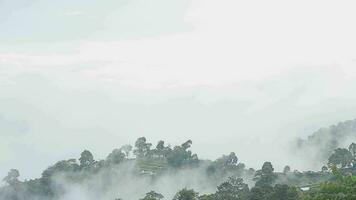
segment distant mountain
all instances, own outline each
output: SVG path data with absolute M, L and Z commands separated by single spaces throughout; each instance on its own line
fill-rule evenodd
M 350 120 L 343 122 L 338 123 L 337 125 L 333 125 L 327 128 L 322 128 L 312 134 L 306 139 L 298 139 L 293 149 L 294 152 L 313 161 L 315 165 L 318 164 L 325 163 L 328 158 L 333 151 L 335 149 L 339 147 L 343 148 L 347 148 L 351 143 L 356 141 L 356 119 Z

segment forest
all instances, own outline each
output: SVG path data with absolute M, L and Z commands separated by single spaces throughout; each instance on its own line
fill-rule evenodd
M 249 168 L 240 160 L 235 152 L 228 153 L 215 160 L 209 160 L 199 159 L 198 155 L 191 151 L 192 141 L 188 140 L 180 145 L 172 146 L 161 140 L 155 146 L 144 137 L 139 137 L 133 145 L 125 145 L 112 151 L 106 158 L 96 160 L 90 150 L 84 150 L 77 159 L 71 159 L 59 161 L 43 171 L 41 177 L 35 179 L 20 181 L 20 172 L 16 169 L 10 169 L 7 176 L 3 178 L 5 185 L 0 190 L 0 199 L 9 200 L 58 200 L 67 199 L 88 200 L 95 199 L 122 200 L 126 199 L 151 200 L 171 199 L 176 200 L 325 200 L 329 199 L 348 200 L 356 199 L 356 144 L 352 143 L 346 146 L 342 147 L 334 142 L 323 142 L 336 149 L 327 149 L 324 145 L 322 148 L 328 155 L 324 165 L 318 171 L 302 171 L 294 170 L 287 164 L 282 171 L 276 171 L 271 162 L 267 161 L 258 169 Z M 350 121 L 331 127 L 326 131 L 318 131 L 301 144 L 299 146 L 315 143 L 315 138 L 327 138 L 326 134 L 337 136 L 341 132 L 348 135 L 351 131 L 345 131 L 345 124 L 351 124 Z M 328 136 L 328 140 L 335 141 L 337 137 L 332 139 Z
M 296 1 L 272 0 L 89 0 L 0 0 L 0 200 L 356 200 L 356 0 L 300 0 Z

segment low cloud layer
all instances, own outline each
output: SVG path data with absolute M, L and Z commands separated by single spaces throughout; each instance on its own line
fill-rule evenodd
M 35 73 L 23 73 L 9 80 L 15 83 L 1 86 L 1 120 L 2 138 L 1 153 L 2 172 L 4 173 L 10 168 L 18 167 L 26 178 L 38 176 L 41 171 L 54 161 L 69 157 L 77 157 L 77 153 L 84 149 L 90 149 L 101 158 L 114 148 L 134 141 L 141 136 L 145 136 L 154 142 L 163 139 L 177 144 L 190 138 L 195 142 L 194 149 L 201 157 L 214 159 L 227 152 L 235 151 L 240 159 L 250 166 L 257 167 L 262 164 L 255 161 L 272 160 L 280 170 L 286 164 L 302 169 L 306 167 L 280 152 L 281 148 L 285 148 L 289 141 L 297 137 L 305 137 L 320 128 L 342 121 L 354 118 L 355 101 L 352 95 L 353 86 L 348 81 L 339 88 L 346 93 L 325 89 L 332 85 L 341 83 L 331 81 L 330 74 L 320 71 L 315 72 L 319 79 L 305 71 L 294 71 L 269 80 L 254 83 L 214 88 L 203 87 L 150 90 L 129 89 L 101 82 L 76 79 L 65 78 L 58 76 Z M 294 75 L 299 75 L 301 79 L 292 79 Z M 326 98 L 322 95 L 333 96 Z M 260 149 L 264 149 L 262 155 Z
M 96 4 L 79 1 L 64 2 L 61 6 L 40 1 L 25 3 L 21 1 L 2 1 L 0 20 L 1 37 L 0 54 L 0 177 L 10 168 L 19 168 L 25 178 L 37 177 L 44 168 L 55 161 L 70 157 L 77 157 L 77 152 L 89 148 L 101 158 L 114 148 L 123 144 L 132 143 L 136 138 L 144 135 L 154 141 L 162 139 L 175 143 L 179 143 L 189 138 L 195 142 L 194 149 L 201 157 L 213 159 L 227 152 L 235 151 L 239 158 L 248 165 L 256 167 L 262 165 L 255 160 L 270 160 L 280 169 L 288 160 L 293 168 L 306 168 L 281 152 L 295 137 L 305 137 L 321 127 L 354 118 L 356 109 L 355 80 L 356 33 L 352 26 L 355 13 L 351 2 L 336 3 L 332 1 L 301 1 L 292 5 L 281 1 L 265 2 L 217 1 L 203 0 L 174 2 L 157 0 L 150 4 L 145 1 L 115 1 L 98 9 Z M 43 10 L 47 11 L 38 15 Z

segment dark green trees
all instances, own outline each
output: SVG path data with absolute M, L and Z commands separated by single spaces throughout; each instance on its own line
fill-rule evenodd
M 199 194 L 193 190 L 191 189 L 187 189 L 185 188 L 181 190 L 174 196 L 173 200 L 198 200 L 198 198 Z
M 192 141 L 190 140 L 188 140 L 180 146 L 175 146 L 171 152 L 167 155 L 167 161 L 169 165 L 175 168 L 178 168 L 183 166 L 184 165 L 188 165 L 197 164 L 199 160 L 196 154 L 191 154 L 193 153 L 189 150 L 187 150 L 191 147 Z
M 273 186 L 275 182 L 277 177 L 275 173 L 274 174 L 274 169 L 271 163 L 269 162 L 265 162 L 262 167 L 262 169 L 257 171 L 254 178 L 256 181 L 255 187 L 252 188 L 250 194 L 250 200 L 297 200 L 298 198 L 298 192 L 296 188 L 283 184 L 277 184 Z M 290 167 L 286 166 L 284 169 L 284 173 L 288 173 L 290 171 Z
M 266 161 L 263 165 L 261 170 L 257 170 L 255 174 L 254 180 L 256 181 L 255 186 L 251 190 L 250 196 L 250 200 L 267 200 L 267 196 L 273 191 L 272 183 L 273 184 L 276 178 L 276 176 L 274 173 L 274 169 L 271 163 Z
M 351 143 L 353 144 L 350 144 L 348 148 L 353 157 L 353 159 L 352 164 L 355 169 L 356 167 L 356 144 L 355 143 Z
M 335 149 L 334 153 L 329 157 L 328 162 L 329 165 L 333 165 L 338 166 L 336 165 L 341 165 L 341 167 L 351 166 L 353 160 L 353 156 L 351 152 L 346 149 L 342 148 L 338 148 L 336 149 Z
M 16 169 L 11 169 L 8 173 L 6 177 L 3 178 L 3 181 L 10 185 L 14 185 L 18 183 L 19 183 L 18 176 L 19 178 L 20 174 L 18 170 Z
M 348 149 L 355 158 L 356 156 L 356 143 L 353 143 L 349 145 Z
M 285 184 L 276 184 L 273 188 L 272 192 L 269 194 L 267 194 L 267 199 L 270 200 L 297 200 L 299 197 L 298 191 L 295 187 L 291 187 Z
M 214 185 L 218 185 L 215 193 L 199 195 L 194 190 L 186 189 L 181 190 L 175 195 L 174 200 L 296 200 L 302 198 L 308 198 L 312 200 L 337 199 L 347 200 L 354 199 L 356 189 L 355 178 L 341 178 L 355 173 L 354 168 L 348 167 L 354 161 L 356 144 L 351 144 L 348 149 L 336 149 L 334 154 L 330 156 L 329 163 L 333 165 L 330 169 L 334 172 L 334 177 L 325 165 L 321 170 L 325 173 L 317 172 L 298 172 L 290 173 L 290 166 L 285 166 L 283 173 L 275 173 L 271 162 L 265 162 L 260 170 L 246 169 L 233 152 L 223 156 L 214 161 L 198 159 L 197 155 L 192 153 L 190 149 L 193 141 L 189 140 L 172 148 L 165 145 L 164 141 L 159 141 L 153 150 L 144 137 L 137 140 L 135 146 L 136 158 L 129 158 L 132 147 L 127 145 L 112 151 L 105 160 L 95 161 L 92 153 L 86 150 L 81 153 L 79 160 L 75 159 L 63 160 L 58 162 L 44 170 L 41 178 L 22 182 L 18 180 L 19 174 L 18 170 L 12 169 L 3 180 L 7 183 L 4 187 L 0 187 L 0 199 L 19 200 L 31 200 L 30 196 L 40 196 L 44 200 L 54 199 L 62 189 L 55 181 L 57 177 L 70 183 L 85 184 L 89 181 L 94 181 L 94 188 L 99 191 L 112 185 L 115 180 L 126 176 L 119 170 L 133 167 L 130 172 L 130 177 L 141 178 L 154 182 L 161 177 L 177 172 L 183 172 L 184 168 L 190 171 L 194 166 L 194 172 L 202 169 L 207 170 L 208 174 L 203 171 L 200 175 L 208 175 L 200 183 L 204 184 L 209 181 L 209 189 Z M 163 195 L 150 190 L 141 200 L 163 200 Z M 316 188 L 313 194 L 297 189 L 292 185 L 298 186 L 305 183 Z M 253 178 L 256 182 L 255 186 L 250 189 L 243 181 L 242 176 L 249 181 Z M 186 178 L 194 178 L 192 173 L 187 173 Z M 338 170 L 336 165 L 347 167 Z M 322 181 L 330 181 L 328 183 L 317 185 Z M 26 197 L 20 198 L 18 194 Z
M 121 151 L 123 150 L 119 149 L 114 149 L 107 157 L 106 161 L 110 163 L 108 164 L 118 164 L 124 160 L 126 156 L 126 154 Z
M 68 178 L 73 178 L 69 176 L 71 176 L 75 174 L 75 172 L 79 172 L 81 168 L 82 167 L 78 165 L 76 159 L 71 159 L 67 160 L 59 161 L 42 172 L 42 176 L 40 180 L 41 183 L 45 189 L 45 193 L 50 194 L 52 194 L 51 188 L 50 187 L 52 179 L 53 176 L 60 173 L 62 174 L 66 174 Z
M 261 170 L 256 171 L 254 180 L 256 180 L 256 186 L 272 185 L 274 182 L 276 178 L 276 176 L 274 173 L 274 169 L 271 163 L 272 162 L 265 162 L 263 165 Z
M 228 155 L 224 155 L 221 157 L 217 159 L 208 166 L 207 171 L 208 175 L 213 175 L 216 177 L 224 177 L 237 176 L 241 176 L 244 170 L 245 166 L 243 163 L 238 163 L 238 159 L 235 153 L 233 152 L 232 152 Z
M 215 195 L 215 199 L 218 200 L 247 200 L 249 196 L 249 190 L 248 185 L 244 183 L 242 178 L 233 177 L 229 177 L 227 181 L 218 186 L 218 189 Z
M 288 165 L 284 167 L 283 172 L 285 174 L 289 173 L 291 170 L 290 165 L 289 167 Z
M 133 147 L 130 145 L 123 145 L 120 149 L 125 155 L 127 158 L 130 156 L 130 152 L 131 152 Z
M 80 159 L 79 157 L 80 167 L 83 168 L 88 168 L 92 166 L 95 162 L 95 161 L 91 152 L 87 150 L 84 150 L 81 154 Z
M 267 185 L 261 186 L 256 186 L 251 189 L 250 196 L 249 200 L 298 200 L 299 198 L 299 194 L 298 190 L 294 187 L 291 187 L 285 184 L 277 184 L 274 186 Z
M 154 150 L 155 152 L 154 153 L 157 157 L 162 158 L 164 158 L 166 154 L 165 152 L 166 148 L 164 145 L 164 141 L 162 140 L 160 140 L 157 144 L 155 150 Z
M 150 149 L 152 145 L 151 143 L 147 143 L 145 137 L 141 137 L 137 139 L 135 143 L 134 155 L 135 155 L 139 158 L 141 158 L 149 155 L 150 151 Z
M 268 185 L 264 186 L 256 186 L 252 188 L 251 187 L 249 200 L 270 200 L 272 199 L 268 199 L 268 195 L 273 191 L 273 187 L 271 186 L 267 186 Z
M 164 196 L 162 194 L 158 193 L 155 192 L 155 191 L 151 191 L 147 193 L 146 193 L 145 197 L 140 200 L 160 200 L 164 198 Z
M 347 175 L 347 176 L 342 177 L 336 181 L 332 182 L 328 182 L 322 183 L 319 187 L 314 190 L 311 191 L 305 195 L 300 199 L 305 200 L 352 200 L 356 199 L 356 176 Z

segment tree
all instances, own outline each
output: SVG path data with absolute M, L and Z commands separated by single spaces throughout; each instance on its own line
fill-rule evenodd
M 164 149 L 164 142 L 165 141 L 161 140 L 157 143 L 156 148 L 158 150 L 163 151 Z
M 181 145 L 182 149 L 186 151 L 186 150 L 190 148 L 192 144 L 192 142 L 193 141 L 189 140 L 187 141 Z
M 218 186 L 218 189 L 215 195 L 216 199 L 219 200 L 245 200 L 247 199 L 249 194 L 249 190 L 248 185 L 244 183 L 242 178 L 238 178 L 233 176 L 231 177 L 229 177 L 227 181 Z
M 321 170 L 323 173 L 327 172 L 328 171 L 328 167 L 324 165 Z
M 270 194 L 266 195 L 268 196 L 267 199 L 270 200 L 297 200 L 298 198 L 298 192 L 296 188 L 294 187 L 289 187 L 288 185 L 284 184 L 276 184 L 273 189 L 273 190 Z
M 352 155 L 353 155 L 353 159 L 352 164 L 355 169 L 356 167 L 356 144 L 355 143 L 351 143 L 353 144 L 350 144 L 348 148 Z
M 250 194 L 249 200 L 297 200 L 299 199 L 299 195 L 298 191 L 295 187 L 291 187 L 285 184 L 277 184 L 273 187 L 270 185 L 260 185 L 256 186 L 251 189 Z
M 52 180 L 53 175 L 61 173 L 63 175 L 67 178 L 74 179 L 75 177 L 75 172 L 78 172 L 81 168 L 78 164 L 76 159 L 68 159 L 70 160 L 65 160 L 59 161 L 42 172 L 42 175 L 41 182 L 45 185 L 49 187 Z
M 137 139 L 135 143 L 135 148 L 134 153 L 137 157 L 141 158 L 149 155 L 150 149 L 152 145 L 151 143 L 147 143 L 145 137 L 141 137 Z
M 238 163 L 236 166 L 236 168 L 240 170 L 244 170 L 246 166 L 244 163 Z
M 350 166 L 353 160 L 353 156 L 352 156 L 351 152 L 346 149 L 342 148 L 338 148 L 336 149 L 335 149 L 333 154 L 329 157 L 328 162 L 329 165 L 336 165 L 334 166 L 341 165 L 344 169 L 344 167 L 349 166 Z
M 226 161 L 226 165 L 228 166 L 231 165 L 229 166 L 233 165 L 237 165 L 238 159 L 235 153 L 233 152 L 231 152 L 228 157 Z
M 212 174 L 216 172 L 218 173 L 214 175 L 227 177 L 232 175 L 241 174 L 243 171 L 245 167 L 246 166 L 242 163 L 238 163 L 238 159 L 235 153 L 233 152 L 232 152 L 228 155 L 223 155 L 219 158 L 214 161 L 209 167 L 209 174 Z
M 162 194 L 158 193 L 155 192 L 155 191 L 151 191 L 147 193 L 146 193 L 145 197 L 140 200 L 160 200 L 164 198 L 164 196 Z
M 249 168 L 247 172 L 248 175 L 250 176 L 254 176 L 256 172 L 254 168 Z
M 126 156 L 127 155 L 120 150 L 122 149 L 115 149 L 108 155 L 106 160 L 111 164 L 118 164 L 124 160 Z
M 8 173 L 6 177 L 3 178 L 3 181 L 10 185 L 14 185 L 18 183 L 19 183 L 18 176 L 19 178 L 20 174 L 18 170 L 16 169 L 11 169 Z
M 157 143 L 155 150 L 154 149 L 154 154 L 160 158 L 166 157 L 165 156 L 165 149 L 164 142 L 165 141 L 161 140 Z
M 261 186 L 257 186 L 253 187 L 250 191 L 250 195 L 249 200 L 271 200 L 267 198 L 267 195 L 271 193 L 273 191 L 273 187 L 269 185 L 265 185 Z
M 267 185 L 272 185 L 274 182 L 276 178 L 276 176 L 274 173 L 274 169 L 271 163 L 272 162 L 265 162 L 263 165 L 261 170 L 256 171 L 255 177 L 254 180 L 256 180 L 256 186 Z
M 130 145 L 123 145 L 120 149 L 124 154 L 125 152 L 125 156 L 128 158 L 130 154 L 130 152 L 131 152 L 133 147 Z
M 354 157 L 355 159 L 356 157 L 356 144 L 355 143 L 351 143 L 353 144 L 350 144 L 348 148 L 351 153 Z
M 339 179 L 336 181 L 331 182 L 331 181 L 320 184 L 320 186 L 314 189 L 313 189 L 308 193 L 303 196 L 302 200 L 354 200 L 356 196 L 356 176 L 348 175 L 349 176 L 344 176 Z
M 197 164 L 199 160 L 196 154 L 191 154 L 193 153 L 189 150 L 187 149 L 191 147 L 192 141 L 190 140 L 186 141 L 186 142 L 179 146 L 175 146 L 173 150 L 171 150 L 167 157 L 167 161 L 169 165 L 173 167 L 178 168 L 185 165 L 190 165 Z
M 173 200 L 198 200 L 198 198 L 199 194 L 192 189 L 187 189 L 185 188 L 181 190 L 174 196 Z
M 228 155 L 224 155 L 216 160 L 215 162 L 218 167 L 227 168 L 231 167 L 231 166 L 235 167 L 237 165 L 238 161 L 238 159 L 235 153 L 233 152 L 232 152 Z
M 200 200 L 217 200 L 216 196 L 214 195 L 216 194 L 204 194 L 200 196 L 197 198 Z
M 263 165 L 261 170 L 256 171 L 255 175 L 254 180 L 256 180 L 255 187 L 252 188 L 250 194 L 250 200 L 271 200 L 266 197 L 273 191 L 272 183 L 273 184 L 276 178 L 276 176 L 274 173 L 274 169 L 271 163 L 272 162 L 265 162 Z
M 80 167 L 83 168 L 87 168 L 92 166 L 95 162 L 95 161 L 91 152 L 87 150 L 84 150 L 81 154 L 80 158 L 79 159 L 80 163 Z
M 291 170 L 290 165 L 289 167 L 288 165 L 284 167 L 283 172 L 285 174 L 289 173 Z

